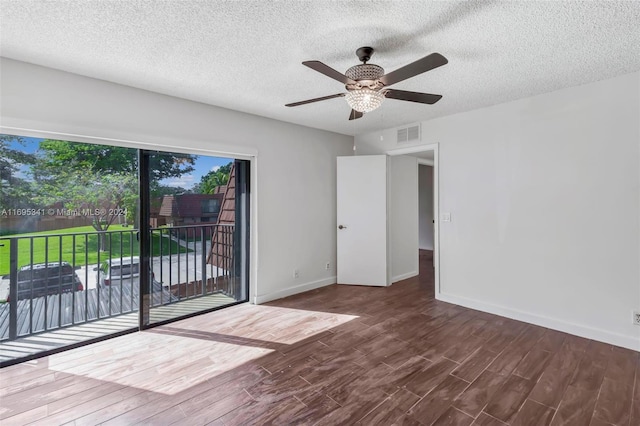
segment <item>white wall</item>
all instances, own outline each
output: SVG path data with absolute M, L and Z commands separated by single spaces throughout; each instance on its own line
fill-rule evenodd
M 450 212 L 452 222 L 440 222 L 440 299 L 631 348 L 640 351 L 640 327 L 632 325 L 632 310 L 640 310 L 640 72 L 468 112 L 423 122 L 424 143 L 439 143 L 439 183 L 440 213 Z M 395 128 L 356 137 L 357 154 L 379 153 L 395 148 Z
M 416 157 L 404 156 L 391 156 L 388 163 L 389 169 L 389 179 L 388 212 L 391 283 L 418 275 L 418 252 L 417 248 L 418 242 L 418 166 Z
M 2 58 L 0 64 L 0 132 L 30 136 L 54 136 L 75 141 L 104 143 L 108 138 L 112 144 L 207 154 L 241 155 L 255 158 L 252 171 L 253 201 L 254 216 L 252 226 L 252 300 L 265 301 L 335 282 L 336 246 L 335 192 L 336 184 L 336 156 L 352 155 L 353 138 L 189 101 Z M 300 270 L 299 278 L 293 278 L 293 269 Z M 332 268 L 325 271 L 326 261 L 331 262 Z
M 434 235 L 433 212 L 433 167 L 428 165 L 419 165 L 418 185 L 419 191 L 418 204 L 419 202 L 419 248 L 426 250 L 433 250 Z

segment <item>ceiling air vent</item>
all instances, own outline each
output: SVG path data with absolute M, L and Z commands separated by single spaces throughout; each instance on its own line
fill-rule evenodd
M 397 143 L 403 143 L 420 141 L 420 123 L 415 125 L 403 128 L 399 128 L 397 131 Z

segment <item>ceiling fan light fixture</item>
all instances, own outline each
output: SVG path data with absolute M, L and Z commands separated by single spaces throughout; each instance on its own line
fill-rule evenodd
M 424 104 L 433 104 L 439 101 L 443 96 L 433 94 L 392 89 L 387 88 L 392 85 L 439 67 L 448 63 L 447 59 L 439 53 L 433 53 L 405 66 L 386 74 L 383 68 L 375 64 L 368 63 L 375 50 L 371 47 L 362 47 L 356 50 L 356 55 L 362 63 L 351 67 L 343 74 L 318 60 L 304 61 L 302 64 L 343 84 L 347 92 L 286 104 L 285 107 L 293 107 L 336 98 L 344 96 L 351 109 L 349 120 L 359 119 L 366 113 L 370 112 L 380 107 L 386 97 L 397 100 L 414 102 Z
M 384 69 L 378 65 L 374 64 L 359 64 L 348 69 L 345 74 L 348 78 L 355 81 L 364 80 L 377 80 L 384 76 Z
M 381 91 L 372 90 L 368 88 L 350 90 L 346 95 L 345 98 L 350 107 L 354 110 L 359 112 L 366 113 L 370 112 L 380 107 L 385 97 Z

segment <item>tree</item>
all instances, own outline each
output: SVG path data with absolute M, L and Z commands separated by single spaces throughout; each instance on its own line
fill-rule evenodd
M 96 231 L 103 232 L 108 230 L 111 225 L 121 220 L 132 221 L 135 217 L 137 206 L 137 176 L 130 173 L 105 173 L 88 168 L 81 170 L 68 169 L 61 169 L 55 179 L 41 183 L 39 200 L 45 205 L 52 205 L 61 203 L 70 215 L 76 215 L 86 217 L 91 220 L 91 225 Z M 106 235 L 102 234 L 100 240 L 100 249 L 106 251 L 109 247 Z
M 138 197 L 137 185 L 138 163 L 136 150 L 131 148 L 97 145 L 55 140 L 45 140 L 40 143 L 36 164 L 32 169 L 32 173 L 40 188 L 37 192 L 41 201 L 47 205 L 62 203 L 69 210 L 82 213 L 90 218 L 92 226 L 98 231 L 107 231 L 110 225 L 124 217 L 129 221 L 133 221 L 136 211 L 136 204 Z M 185 154 L 160 153 L 150 157 L 150 187 L 152 198 L 156 192 L 162 192 L 162 187 L 159 182 L 163 179 L 177 177 L 193 171 L 196 156 Z M 107 249 L 107 240 L 104 235 L 101 242 L 101 250 Z
M 88 168 L 106 173 L 129 173 L 136 174 L 138 169 L 137 153 L 135 149 L 131 148 L 89 144 L 47 139 L 39 143 L 40 164 L 45 166 L 50 170 L 54 170 L 70 165 L 77 170 L 84 170 Z M 159 181 L 163 179 L 181 176 L 195 171 L 194 166 L 197 156 L 188 154 L 162 153 L 151 156 L 150 161 L 151 181 Z
M 198 192 L 204 194 L 214 194 L 216 187 L 221 186 L 227 185 L 230 175 L 231 169 L 233 162 L 229 162 L 229 163 L 216 169 L 211 171 L 205 175 L 202 176 L 200 182 L 195 189 L 197 193 Z
M 31 183 L 27 180 L 17 176 L 21 165 L 29 165 L 34 163 L 35 159 L 34 155 L 26 153 L 18 149 L 11 147 L 12 143 L 24 146 L 26 142 L 21 137 L 9 135 L 0 134 L 0 209 L 5 209 L 26 208 L 34 206 L 30 196 L 30 189 Z

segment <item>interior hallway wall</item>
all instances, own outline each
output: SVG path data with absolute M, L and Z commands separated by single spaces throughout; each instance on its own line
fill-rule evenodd
M 418 181 L 419 194 L 418 198 L 419 202 L 419 248 L 426 250 L 433 250 L 434 234 L 434 226 L 433 221 L 434 217 L 433 210 L 434 206 L 433 195 L 433 166 L 419 164 L 419 183 Z
M 418 167 L 417 157 L 407 156 L 388 156 L 389 176 L 388 209 L 389 233 L 389 242 L 391 277 L 392 283 L 418 275 L 419 271 L 419 263 L 417 247 L 418 241 Z

